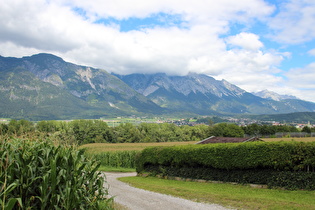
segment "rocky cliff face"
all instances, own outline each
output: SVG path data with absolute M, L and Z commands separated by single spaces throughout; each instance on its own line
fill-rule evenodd
M 146 96 L 148 96 L 161 89 L 168 91 L 175 91 L 183 95 L 188 96 L 189 94 L 193 94 L 200 93 L 205 95 L 210 94 L 221 98 L 224 96 L 239 96 L 247 92 L 233 85 L 224 80 L 218 81 L 211 77 L 205 75 L 199 74 L 191 73 L 186 76 L 168 76 L 165 74 L 160 73 L 158 74 L 147 75 L 141 74 L 133 74 L 124 76 L 115 74 L 124 81 L 130 86 L 138 92 Z

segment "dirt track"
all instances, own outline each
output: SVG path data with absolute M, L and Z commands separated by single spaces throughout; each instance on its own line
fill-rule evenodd
M 111 196 L 115 196 L 114 201 L 132 210 L 194 210 L 222 210 L 226 208 L 216 204 L 209 204 L 199 203 L 167 195 L 161 194 L 140 189 L 132 187 L 125 183 L 121 182 L 117 180 L 118 177 L 135 176 L 137 173 L 109 173 L 105 172 L 109 186 L 109 192 Z

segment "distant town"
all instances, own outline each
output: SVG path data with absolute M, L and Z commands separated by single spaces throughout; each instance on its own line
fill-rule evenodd
M 212 125 L 223 122 L 229 123 L 233 123 L 240 126 L 246 126 L 251 124 L 268 125 L 272 125 L 276 126 L 285 125 L 293 126 L 299 129 L 303 129 L 304 127 L 315 128 L 314 122 L 309 121 L 305 122 L 285 121 L 261 120 L 246 118 L 221 117 L 209 117 L 209 116 L 189 118 L 181 118 L 183 119 L 178 118 L 156 117 L 141 117 L 133 115 L 126 117 L 119 117 L 107 119 L 105 118 L 101 118 L 99 119 L 105 122 L 111 127 L 115 127 L 122 123 L 130 123 L 136 125 L 142 123 L 171 123 L 175 124 L 179 126 L 183 126 L 185 125 L 192 126 L 204 124 L 207 125 Z M 0 118 L 0 123 L 7 123 L 12 119 L 6 118 Z M 70 120 L 63 120 L 66 121 L 72 121 Z
M 203 124 L 209 125 L 222 122 L 232 123 L 236 124 L 240 126 L 244 126 L 256 123 L 257 124 L 262 124 L 278 126 L 281 125 L 288 125 L 293 126 L 299 129 L 306 127 L 314 128 L 315 124 L 313 124 L 309 121 L 305 122 L 283 121 L 282 122 L 278 121 L 268 121 L 245 118 L 221 117 L 202 117 L 175 119 L 171 118 L 157 117 L 152 118 L 148 117 L 140 117 L 133 115 L 128 117 L 120 117 L 108 119 L 100 118 L 109 125 L 114 127 L 122 123 L 130 123 L 134 124 L 147 123 L 173 123 L 179 126 L 187 125 L 191 126 Z

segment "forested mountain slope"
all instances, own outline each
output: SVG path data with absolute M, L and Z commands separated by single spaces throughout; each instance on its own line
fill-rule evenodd
M 60 58 L 49 54 L 39 54 L 28 57 L 18 58 L 10 58 L 0 57 L 0 70 L 1 74 L 0 79 L 1 100 L 0 115 L 4 117 L 35 119 L 58 119 L 81 118 L 98 118 L 101 116 L 126 115 L 140 113 L 160 113 L 163 109 L 142 95 L 135 91 L 119 79 L 104 70 L 81 66 L 66 62 Z

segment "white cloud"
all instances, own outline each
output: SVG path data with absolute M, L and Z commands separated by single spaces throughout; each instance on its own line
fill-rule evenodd
M 284 79 L 276 73 L 283 73 L 277 68 L 287 55 L 266 49 L 259 36 L 250 32 L 243 32 L 236 35 L 224 38 L 230 31 L 230 27 L 232 23 L 247 24 L 258 19 L 263 20 L 274 11 L 274 7 L 267 4 L 261 0 L 213 0 L 209 1 L 197 0 L 193 2 L 189 0 L 153 0 L 149 1 L 137 0 L 132 1 L 126 0 L 107 1 L 101 0 L 88 1 L 84 0 L 57 0 L 53 1 L 39 0 L 0 0 L 0 54 L 6 56 L 20 56 L 43 52 L 53 53 L 71 62 L 100 68 L 122 74 L 135 73 L 146 73 L 165 72 L 171 74 L 183 75 L 189 72 L 205 73 L 231 82 L 249 91 L 277 88 L 293 91 L 285 86 L 280 87 Z M 121 32 L 118 25 L 112 24 L 108 25 L 96 24 L 95 21 L 104 18 L 127 19 L 133 17 L 142 18 L 162 12 L 173 15 L 177 15 L 184 21 L 185 27 L 178 27 L 174 25 L 166 27 L 157 26 L 136 31 Z M 281 27 L 275 25 L 288 14 L 281 13 L 271 24 L 274 29 L 280 31 L 278 38 L 284 37 L 288 32 L 287 27 L 291 26 L 290 20 Z M 290 36 L 287 40 L 297 40 L 306 39 L 306 31 L 312 34 L 312 30 L 302 26 L 301 36 Z M 312 12 L 307 10 L 308 14 L 298 22 L 307 25 L 313 23 L 309 17 Z M 76 13 L 76 9 L 83 11 L 84 15 Z
M 47 4 L 41 0 L 27 1 L 20 1 L 14 0 L 12 1 L 7 1 L 1 2 L 0 13 L 0 27 L 1 25 L 0 41 L 9 41 L 24 47 L 36 48 L 42 50 L 60 51 L 63 52 L 67 51 L 80 44 L 80 39 L 78 39 L 77 30 L 72 30 L 77 24 L 77 27 L 84 27 L 84 23 L 74 15 L 66 8 L 59 7 L 53 4 Z
M 225 0 L 218 1 L 214 0 L 202 1 L 204 0 L 196 0 L 192 2 L 191 0 L 152 0 L 148 1 L 138 0 L 119 0 L 113 1 L 95 0 L 91 1 L 79 0 L 57 0 L 61 3 L 83 8 L 91 19 L 99 17 L 111 17 L 119 19 L 127 19 L 130 17 L 136 17 L 141 18 L 146 17 L 152 14 L 162 12 L 174 14 L 182 14 L 188 20 L 205 20 L 221 18 L 225 20 L 235 19 L 240 20 L 245 20 L 249 17 L 261 17 L 271 13 L 274 8 L 262 1 L 258 0 L 241 0 L 237 1 Z
M 311 49 L 313 50 L 309 50 L 308 53 L 309 55 L 314 56 L 315 56 L 315 49 Z
M 292 69 L 285 74 L 288 79 L 288 82 L 293 86 L 300 89 L 314 89 L 315 91 L 315 85 L 314 81 L 315 75 L 315 62 L 308 65 L 304 68 L 296 68 Z
M 24 47 L 19 45 L 17 45 L 11 42 L 0 42 L 0 54 L 1 56 L 10 57 L 10 56 L 21 57 L 28 55 L 31 55 L 40 53 L 41 51 L 37 49 L 28 47 Z
M 299 92 L 297 95 L 298 97 L 306 100 L 315 101 L 315 85 L 314 81 L 315 75 L 315 62 L 308 65 L 303 68 L 294 68 L 284 74 L 287 78 L 287 83 L 293 88 L 297 90 L 299 90 Z
M 238 46 L 248 50 L 258 50 L 263 47 L 263 43 L 259 41 L 259 36 L 255 34 L 242 32 L 243 33 L 237 34 L 238 35 L 228 37 L 226 40 L 227 43 L 233 46 Z
M 279 65 L 284 58 L 284 56 L 280 54 L 269 52 L 264 53 L 261 51 L 257 51 L 239 50 L 235 49 L 227 52 L 224 56 L 220 56 L 216 62 L 225 66 L 220 66 L 221 69 L 220 74 L 215 77 L 218 79 L 224 79 L 250 92 L 254 92 L 258 90 L 269 89 L 269 90 L 273 89 L 284 81 L 281 76 L 277 76 L 277 74 L 283 72 L 276 67 Z
M 274 30 L 274 34 L 272 35 L 273 39 L 279 42 L 283 43 L 292 44 L 296 44 L 304 42 L 309 41 L 315 38 L 315 27 L 313 27 L 315 24 L 315 0 L 290 0 L 280 4 L 279 12 L 276 16 L 270 19 L 269 26 Z
M 219 3 L 215 1 L 211 2 L 211 7 L 202 3 L 204 1 L 196 1 L 193 5 L 190 1 L 177 2 L 155 1 L 148 3 L 140 4 L 136 2 L 120 1 L 102 3 L 97 1 L 72 1 L 72 4 L 87 10 L 91 18 L 87 20 L 79 15 L 74 13 L 68 2 L 59 1 L 55 2 L 48 2 L 39 0 L 31 1 L 22 1 L 15 0 L 4 2 L 4 7 L 0 11 L 2 32 L 0 36 L 0 40 L 13 43 L 20 48 L 19 55 L 23 49 L 28 53 L 28 48 L 38 49 L 38 51 L 57 52 L 68 60 L 103 68 L 120 73 L 128 73 L 143 72 L 150 73 L 162 71 L 172 74 L 185 74 L 189 71 L 199 71 L 217 72 L 218 66 L 211 57 L 216 54 L 225 53 L 225 44 L 222 39 L 218 38 L 219 34 L 225 32 L 231 18 L 245 19 L 257 15 L 246 11 L 250 11 L 258 7 L 262 9 L 257 13 L 258 17 L 271 11 L 270 7 L 258 1 L 243 0 L 236 3 L 224 0 Z M 92 23 L 93 16 L 100 17 L 113 16 L 117 18 L 127 18 L 131 16 L 143 17 L 149 14 L 161 11 L 179 13 L 191 21 L 189 28 L 180 29 L 176 27 L 166 28 L 157 27 L 140 31 L 119 32 L 119 28 Z M 202 60 L 204 56 L 210 63 L 203 65 L 191 65 L 192 60 Z M 16 18 L 17 13 L 24 18 Z M 204 24 L 203 19 L 211 21 Z M 12 53 L 17 47 L 12 47 Z M 7 53 L 2 49 L 2 54 Z M 242 11 L 242 15 L 237 14 Z

